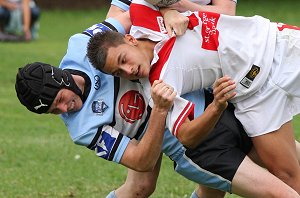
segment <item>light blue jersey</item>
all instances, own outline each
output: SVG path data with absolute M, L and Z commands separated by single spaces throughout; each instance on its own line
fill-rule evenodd
M 124 10 L 125 11 L 127 11 L 128 10 L 132 0 L 112 0 L 111 3 L 111 5 L 114 5 Z
M 85 93 L 86 99 L 81 110 L 78 112 L 61 114 L 61 117 L 67 127 L 71 137 L 74 143 L 85 146 L 95 151 L 96 155 L 104 159 L 119 163 L 131 138 L 139 139 L 145 131 L 151 110 L 148 106 L 148 102 L 139 83 L 121 79 L 103 73 L 97 70 L 90 64 L 86 55 L 86 48 L 91 34 L 86 34 L 87 30 L 93 29 L 88 27 L 84 34 L 76 34 L 70 38 L 67 52 L 60 64 L 60 68 L 69 70 L 74 74 L 84 75 L 86 82 Z M 169 131 L 166 131 L 163 142 L 162 152 L 171 158 L 177 165 L 175 170 L 188 179 L 200 184 L 202 184 L 225 191 L 230 191 L 231 185 L 230 181 L 203 169 L 198 166 L 184 154 L 186 149 L 182 145 Z M 203 91 L 196 91 L 185 96 L 189 100 L 195 102 L 195 116 L 199 116 L 204 111 L 204 95 Z

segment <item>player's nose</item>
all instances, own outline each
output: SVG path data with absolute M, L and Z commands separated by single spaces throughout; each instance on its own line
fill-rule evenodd
M 126 65 L 123 70 L 124 70 L 126 74 L 130 75 L 134 73 L 134 67 L 130 65 Z
M 59 109 L 60 113 L 66 113 L 68 111 L 68 107 L 67 104 L 61 103 L 57 105 L 57 109 Z

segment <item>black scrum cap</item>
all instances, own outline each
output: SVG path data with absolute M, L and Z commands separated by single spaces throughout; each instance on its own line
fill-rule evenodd
M 35 62 L 31 64 L 28 64 L 22 68 L 19 68 L 16 78 L 15 91 L 16 89 L 17 96 L 21 103 L 29 110 L 38 114 L 45 113 L 48 111 L 56 96 L 60 89 L 65 88 L 69 89 L 73 91 L 82 98 L 82 93 L 74 81 L 70 73 L 69 72 L 53 66 L 43 63 L 39 62 Z

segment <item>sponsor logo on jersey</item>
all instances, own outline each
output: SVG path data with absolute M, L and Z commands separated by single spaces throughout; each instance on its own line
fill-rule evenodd
M 96 75 L 94 76 L 95 84 L 94 86 L 95 90 L 99 90 L 101 86 L 101 83 L 100 76 Z
M 92 111 L 97 114 L 102 115 L 103 115 L 103 114 L 108 107 L 104 101 L 100 99 L 99 100 L 93 101 L 92 106 Z
M 167 33 L 167 31 L 165 27 L 163 17 L 162 16 L 158 16 L 157 18 L 157 22 L 161 33 Z
M 205 49 L 210 50 L 217 51 L 219 44 L 218 38 L 219 36 L 219 32 L 217 29 L 217 25 L 220 15 L 221 14 L 213 13 L 200 12 L 199 14 L 201 19 L 202 19 L 202 37 L 203 41 L 202 44 L 202 48 Z
M 144 98 L 138 91 L 132 90 L 127 92 L 120 98 L 120 101 L 118 107 L 118 108 L 120 115 L 126 122 L 133 123 L 138 120 L 141 119 L 144 113 L 146 105 L 145 104 Z
M 99 138 L 98 142 L 96 144 L 96 149 L 95 147 L 96 155 L 102 158 L 107 159 L 109 158 L 110 151 L 111 151 L 114 144 L 116 140 L 116 137 L 111 136 L 110 134 L 104 131 L 102 131 L 102 133 L 100 137 Z
M 240 82 L 240 84 L 247 88 L 249 88 L 251 85 L 255 77 L 259 74 L 260 70 L 260 67 L 259 67 L 255 65 L 253 65 L 250 70 L 247 74 Z

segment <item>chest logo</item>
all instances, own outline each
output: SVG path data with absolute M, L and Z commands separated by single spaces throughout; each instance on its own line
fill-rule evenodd
M 144 97 L 137 91 L 132 90 L 127 92 L 121 97 L 118 107 L 118 108 L 120 115 L 126 122 L 133 123 L 138 120 L 142 118 L 145 111 L 145 104 Z
M 100 115 L 104 115 L 103 114 L 108 107 L 104 101 L 102 100 L 95 100 L 97 101 L 93 101 L 92 106 L 92 110 L 95 114 L 96 113 Z

